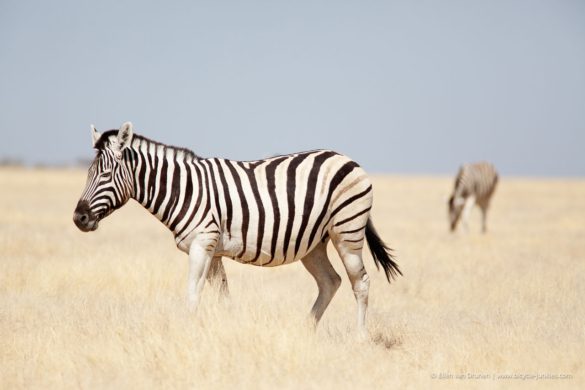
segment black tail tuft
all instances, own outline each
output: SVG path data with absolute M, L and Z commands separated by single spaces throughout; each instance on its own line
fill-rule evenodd
M 391 250 L 382 240 L 375 229 L 371 220 L 372 219 L 368 219 L 367 225 L 365 230 L 366 238 L 377 268 L 381 265 L 385 272 L 389 282 L 399 274 L 402 275 L 402 274 L 397 264 L 391 254 Z

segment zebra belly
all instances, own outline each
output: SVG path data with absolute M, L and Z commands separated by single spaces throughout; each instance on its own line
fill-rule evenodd
M 320 240 L 316 239 L 309 248 L 306 243 L 299 245 L 298 251 L 295 251 L 296 236 L 290 236 L 289 245 L 284 245 L 284 242 L 275 241 L 273 246 L 271 236 L 258 245 L 258 236 L 248 237 L 245 247 L 243 237 L 239 234 L 229 234 L 225 232 L 220 236 L 220 241 L 216 250 L 217 255 L 231 258 L 239 263 L 271 267 L 291 263 L 301 259 L 313 250 L 318 244 Z

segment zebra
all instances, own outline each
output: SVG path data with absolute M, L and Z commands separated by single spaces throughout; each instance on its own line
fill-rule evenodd
M 456 228 L 459 221 L 462 220 L 467 229 L 469 214 L 471 209 L 476 203 L 482 211 L 482 231 L 484 234 L 487 230 L 486 221 L 490 202 L 498 182 L 498 175 L 493 165 L 487 162 L 479 162 L 477 163 L 465 164 L 461 166 L 457 174 L 453 191 L 448 202 L 448 210 L 450 229 L 453 232 Z
M 331 241 L 340 257 L 349 277 L 357 304 L 357 329 L 360 334 L 365 334 L 365 322 L 370 281 L 361 258 L 365 237 L 377 268 L 382 267 L 388 281 L 402 274 L 389 248 L 379 236 L 369 216 L 373 198 L 372 184 L 363 169 L 348 157 L 330 150 L 317 150 L 277 156 L 255 161 L 239 161 L 217 158 L 201 158 L 188 149 L 166 145 L 134 133 L 133 123 L 126 122 L 120 128 L 100 133 L 91 125 L 93 145 L 97 155 L 89 168 L 86 185 L 75 209 L 73 219 L 78 228 L 85 232 L 96 230 L 100 221 L 122 206 L 131 198 L 140 203 L 173 232 L 178 249 L 188 254 L 189 263 L 187 295 L 189 307 L 196 310 L 205 280 L 217 284 L 224 293 L 228 293 L 227 279 L 221 258 L 228 257 L 241 263 L 264 267 L 280 266 L 300 260 L 318 284 L 318 296 L 310 311 L 315 327 L 341 284 L 341 279 L 332 266 L 327 254 L 327 244 Z

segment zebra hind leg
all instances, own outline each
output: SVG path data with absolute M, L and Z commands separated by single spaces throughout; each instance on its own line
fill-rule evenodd
M 226 272 L 223 265 L 221 256 L 215 256 L 211 261 L 210 267 L 207 276 L 207 281 L 213 286 L 218 286 L 219 290 L 221 296 L 225 297 L 229 295 L 229 291 Z
M 311 310 L 311 314 L 316 326 L 333 297 L 341 284 L 341 279 L 332 266 L 327 255 L 327 243 L 322 243 L 300 261 L 314 278 L 318 287 L 318 296 Z
M 367 338 L 367 331 L 365 326 L 370 282 L 369 277 L 365 269 L 362 258 L 362 247 L 360 244 L 359 249 L 355 248 L 356 242 L 342 241 L 334 242 L 335 246 L 341 258 L 351 283 L 354 294 L 357 304 L 357 325 L 358 335 L 361 340 Z

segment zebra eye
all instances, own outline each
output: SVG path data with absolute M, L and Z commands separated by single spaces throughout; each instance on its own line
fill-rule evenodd
M 105 171 L 107 172 L 103 172 L 100 176 L 101 178 L 106 179 L 110 179 L 112 174 L 112 172 L 110 171 Z

